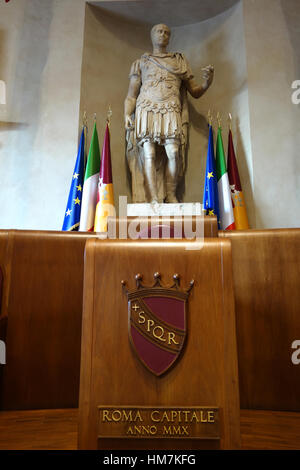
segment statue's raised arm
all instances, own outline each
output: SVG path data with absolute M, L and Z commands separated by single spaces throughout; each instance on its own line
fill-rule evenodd
M 186 81 L 185 85 L 191 96 L 195 98 L 199 98 L 205 93 L 212 83 L 213 82 L 214 72 L 214 68 L 212 65 L 208 65 L 202 69 L 203 73 L 202 77 L 203 81 L 203 85 L 197 85 L 194 79 L 192 77 L 191 79 Z
M 178 202 L 176 193 L 178 182 L 184 171 L 184 156 L 186 147 L 188 119 L 186 96 L 186 90 L 195 98 L 202 96 L 212 83 L 214 71 L 213 66 L 209 65 L 203 69 L 203 82 L 200 86 L 195 82 L 191 69 L 184 55 L 178 52 L 172 53 L 167 52 L 171 32 L 167 25 L 159 24 L 153 27 L 151 31 L 151 37 L 153 45 L 153 52 L 144 54 L 132 64 L 129 77 L 129 87 L 124 106 L 125 127 L 127 131 L 127 155 L 132 176 L 133 202 Z M 142 171 L 142 183 L 138 183 L 137 175 L 132 173 Z M 134 164 L 134 158 L 139 158 L 139 165 Z M 137 184 L 143 185 L 143 192 Z

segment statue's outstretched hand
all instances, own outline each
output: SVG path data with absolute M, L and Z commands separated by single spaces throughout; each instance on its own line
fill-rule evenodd
M 125 126 L 126 130 L 132 130 L 134 127 L 134 122 L 132 118 L 130 117 L 132 116 L 126 115 L 125 118 Z
M 212 83 L 214 75 L 214 66 L 212 65 L 208 65 L 202 69 L 203 72 L 202 77 L 204 82 L 204 86 L 207 90 Z

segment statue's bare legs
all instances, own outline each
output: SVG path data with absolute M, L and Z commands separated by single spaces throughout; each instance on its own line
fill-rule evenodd
M 179 147 L 179 143 L 175 142 L 167 143 L 165 144 L 165 148 L 168 159 L 166 167 L 166 203 L 177 203 L 178 201 L 176 195 L 177 182 L 178 174 Z
M 169 142 L 164 145 L 168 159 L 166 167 L 166 202 L 171 203 L 177 203 L 178 201 L 176 197 L 177 177 L 179 150 L 179 143 L 175 142 Z M 150 195 L 151 203 L 158 201 L 157 188 L 155 158 L 156 156 L 155 143 L 146 141 L 143 146 L 144 150 L 144 158 L 145 180 Z
M 156 173 L 155 156 L 156 158 L 155 144 L 151 142 L 146 141 L 143 145 L 144 153 L 144 162 L 145 182 L 149 192 L 150 196 L 151 203 L 158 202 L 157 189 Z

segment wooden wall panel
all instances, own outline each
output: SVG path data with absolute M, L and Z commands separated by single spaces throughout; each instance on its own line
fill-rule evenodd
M 2 325 L 4 320 L 7 316 L 7 306 L 10 278 L 10 267 L 11 249 L 11 245 L 9 235 L 9 230 L 0 230 L 0 267 L 2 275 L 2 280 L 0 290 L 0 319 L 2 319 Z
M 9 282 L 9 267 L 8 263 L 9 253 L 9 235 L 7 230 L 0 230 L 0 339 L 6 343 L 7 325 L 7 311 L 6 307 L 7 303 L 7 289 Z M 0 364 L 0 401 L 1 403 L 1 398 L 4 367 L 6 366 Z
M 83 271 L 84 248 L 88 234 L 53 232 L 21 231 L 10 231 L 9 236 L 11 245 L 9 290 L 5 287 L 8 298 L 6 310 L 8 323 L 7 330 L 7 363 L 4 368 L 3 374 L 1 409 L 29 409 L 78 407 L 81 330 Z
M 300 229 L 280 229 L 276 230 L 255 230 L 224 232 L 218 234 L 232 241 L 233 272 L 237 326 L 239 372 L 241 407 L 252 409 L 292 410 L 300 411 L 299 393 L 300 389 L 300 366 L 294 365 L 291 360 L 292 350 L 291 345 L 294 340 L 300 338 Z

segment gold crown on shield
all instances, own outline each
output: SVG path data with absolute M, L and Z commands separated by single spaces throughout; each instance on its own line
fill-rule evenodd
M 136 289 L 132 291 L 128 291 L 126 281 L 122 280 L 121 282 L 123 290 L 127 295 L 133 294 L 141 291 L 142 290 L 151 290 L 153 289 L 157 291 L 161 289 L 165 291 L 168 290 L 173 292 L 176 291 L 186 295 L 188 297 L 194 285 L 195 281 L 191 280 L 188 288 L 184 289 L 180 288 L 180 274 L 174 274 L 173 277 L 174 283 L 170 286 L 164 286 L 161 281 L 161 275 L 159 272 L 155 272 L 153 276 L 154 280 L 154 284 L 149 286 L 142 284 L 143 277 L 140 273 L 136 274 L 135 277 L 136 285 Z

